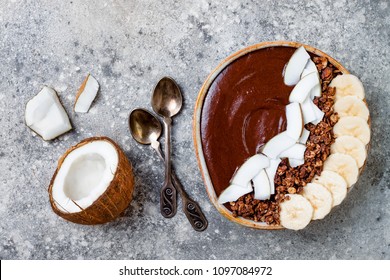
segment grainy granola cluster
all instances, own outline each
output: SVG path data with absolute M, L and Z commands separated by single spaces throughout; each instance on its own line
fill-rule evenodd
M 330 81 L 341 72 L 328 62 L 327 58 L 323 57 L 314 57 L 313 59 L 319 72 L 322 86 L 322 96 L 314 98 L 314 102 L 325 114 L 323 120 L 316 125 L 309 123 L 304 127 L 311 132 L 306 144 L 305 161 L 303 165 L 293 168 L 289 164 L 287 158 L 281 161 L 274 179 L 276 193 L 272 196 L 270 200 L 262 201 L 253 198 L 253 192 L 241 197 L 236 201 L 230 203 L 230 207 L 234 216 L 239 216 L 256 221 L 265 222 L 270 225 L 280 225 L 279 214 L 279 204 L 288 198 L 285 194 L 301 193 L 305 184 L 311 182 L 315 175 L 320 175 L 324 162 L 330 153 L 330 145 L 335 141 L 332 129 L 338 120 L 337 113 L 333 113 L 333 108 L 335 92 L 334 88 L 329 87 Z

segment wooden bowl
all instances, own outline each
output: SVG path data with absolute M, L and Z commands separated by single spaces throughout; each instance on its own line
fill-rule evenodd
M 349 71 L 343 67 L 340 63 L 325 53 L 313 47 L 296 42 L 282 41 L 274 41 L 272 42 L 263 42 L 245 48 L 236 52 L 225 59 L 212 71 L 203 84 L 199 92 L 195 107 L 193 125 L 193 136 L 196 154 L 201 173 L 206 187 L 206 190 L 211 201 L 216 208 L 223 216 L 232 221 L 241 225 L 257 229 L 266 229 L 270 230 L 283 229 L 285 228 L 281 226 L 269 225 L 263 222 L 258 222 L 240 217 L 233 217 L 232 212 L 224 206 L 218 203 L 218 198 L 215 192 L 208 170 L 204 156 L 201 139 L 201 119 L 203 103 L 210 87 L 214 80 L 224 68 L 237 59 L 249 53 L 260 49 L 283 46 L 297 48 L 303 45 L 307 51 L 316 55 L 326 57 L 329 61 L 332 64 L 344 74 L 349 74 Z

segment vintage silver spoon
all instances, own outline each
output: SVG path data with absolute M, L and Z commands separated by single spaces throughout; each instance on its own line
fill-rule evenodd
M 129 125 L 132 136 L 139 143 L 145 145 L 149 145 L 156 151 L 160 158 L 164 161 L 164 157 L 162 153 L 158 139 L 161 135 L 162 129 L 160 122 L 155 116 L 146 110 L 142 109 L 136 109 L 131 112 L 129 119 Z M 208 223 L 198 204 L 190 198 L 188 196 L 180 182 L 172 170 L 172 182 L 179 192 L 182 198 L 183 210 L 187 218 L 195 230 L 202 231 L 207 228 Z
M 170 77 L 163 77 L 157 84 L 153 92 L 151 103 L 154 111 L 163 118 L 165 137 L 165 179 L 164 186 L 162 187 L 160 204 L 162 213 L 167 218 L 174 216 L 176 209 L 176 190 L 172 184 L 171 175 L 171 127 L 172 121 L 171 117 L 175 115 L 180 111 L 182 104 L 182 96 L 178 86 Z

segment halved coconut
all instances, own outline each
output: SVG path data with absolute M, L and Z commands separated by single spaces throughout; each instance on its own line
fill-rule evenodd
M 131 200 L 134 186 L 134 179 L 131 165 L 124 153 L 114 141 L 106 137 L 92 137 L 84 140 L 69 149 L 65 153 L 59 160 L 57 168 L 51 180 L 49 188 L 49 196 L 51 205 L 55 213 L 65 219 L 75 223 L 84 224 L 99 224 L 108 222 L 118 217 L 128 206 Z
M 76 96 L 76 99 L 74 108 L 75 112 L 86 113 L 89 109 L 92 103 L 96 96 L 99 89 L 99 85 L 97 81 L 92 75 L 88 74 L 88 75 L 83 82 Z
M 72 127 L 67 114 L 60 101 L 54 89 L 53 89 L 46 86 L 26 104 L 25 117 L 26 125 L 39 135 L 45 140 L 51 140 L 72 129 Z

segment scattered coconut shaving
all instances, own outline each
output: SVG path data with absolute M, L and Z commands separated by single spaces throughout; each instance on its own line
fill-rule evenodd
M 25 117 L 26 125 L 39 135 L 45 140 L 51 140 L 72 129 L 72 127 L 69 118 L 58 97 L 54 89 L 45 86 L 42 90 L 27 103 L 25 111 Z
M 88 74 L 88 75 L 83 82 L 77 94 L 76 93 L 76 98 L 74 108 L 75 112 L 83 113 L 87 113 L 91 105 L 97 94 L 99 89 L 99 85 L 97 81 L 92 75 Z

